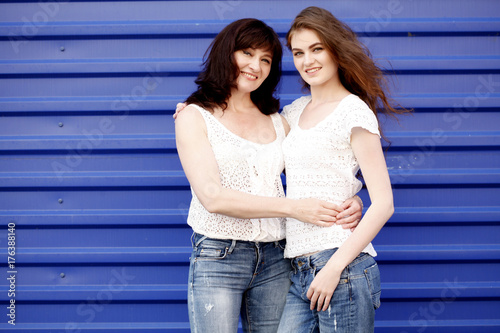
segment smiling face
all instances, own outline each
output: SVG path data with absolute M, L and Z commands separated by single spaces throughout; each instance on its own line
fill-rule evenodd
M 234 57 L 237 68 L 239 72 L 239 75 L 236 80 L 237 90 L 240 92 L 247 92 L 249 93 L 258 89 L 270 73 L 272 60 L 272 54 L 268 51 L 262 49 L 258 49 L 246 48 L 248 49 L 239 50 L 234 53 Z
M 339 82 L 338 69 L 338 65 L 331 54 L 327 50 L 321 41 L 318 35 L 315 31 L 308 29 L 302 29 L 294 32 L 291 38 L 291 47 L 293 56 L 294 64 L 302 79 L 312 87 L 317 87 Z

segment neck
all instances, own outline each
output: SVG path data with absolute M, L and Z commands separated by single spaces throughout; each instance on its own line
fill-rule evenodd
M 251 93 L 244 93 L 240 92 L 237 90 L 232 90 L 231 95 L 227 101 L 227 105 L 229 110 L 237 111 L 238 112 L 245 112 L 246 110 L 253 109 L 255 106 L 251 99 L 250 94 Z
M 331 80 L 321 85 L 312 86 L 310 87 L 312 99 L 312 104 L 319 104 L 331 102 L 338 101 L 351 93 L 341 84 L 340 80 Z

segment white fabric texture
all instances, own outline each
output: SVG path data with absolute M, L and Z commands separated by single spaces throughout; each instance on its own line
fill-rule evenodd
M 196 105 L 190 104 L 200 112 L 206 123 L 208 138 L 213 150 L 219 169 L 220 178 L 222 186 L 228 188 L 255 195 L 271 197 L 285 197 L 280 175 L 284 168 L 282 145 L 285 135 L 283 124 L 280 115 L 276 113 L 271 115 L 272 120 L 276 134 L 276 138 L 273 142 L 266 144 L 259 144 L 240 137 L 229 130 L 208 111 Z M 240 219 L 208 212 L 203 206 L 192 189 L 192 198 L 187 221 L 194 231 L 211 238 L 266 242 L 281 240 L 285 237 L 285 218 Z M 203 172 L 202 165 L 199 172 Z
M 306 130 L 302 129 L 298 124 L 300 116 L 306 106 L 311 100 L 311 96 L 305 96 L 284 107 L 282 114 L 288 122 L 291 129 L 283 144 L 287 185 L 287 198 L 295 199 L 310 198 L 316 198 L 331 202 L 339 205 L 356 194 L 362 187 L 362 182 L 355 177 L 360 167 L 350 145 L 351 130 L 355 127 L 360 127 L 380 136 L 377 119 L 366 103 L 357 96 L 351 94 L 341 100 L 333 112 L 315 126 Z M 286 237 L 287 241 L 285 256 L 290 258 L 328 249 L 340 247 L 352 232 L 336 225 L 329 227 L 321 227 L 303 222 L 288 217 L 286 227 Z M 374 247 L 370 244 L 362 251 L 377 256 Z

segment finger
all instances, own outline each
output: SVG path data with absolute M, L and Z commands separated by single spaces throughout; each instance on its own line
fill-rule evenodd
M 336 224 L 334 220 L 334 222 L 324 221 L 317 221 L 317 222 L 313 224 L 323 227 L 330 227 L 335 225 Z
M 322 213 L 319 217 L 320 221 L 326 222 L 330 222 L 335 223 L 337 220 L 338 219 L 334 216 L 328 214 Z
M 321 311 L 322 308 L 324 303 L 325 297 L 322 293 L 318 298 L 317 303 L 317 311 Z
M 351 230 L 355 229 L 355 227 L 359 224 L 359 220 L 357 220 L 351 223 L 342 224 L 342 228 L 345 229 L 351 229 Z
M 349 199 L 345 201 L 340 205 L 340 209 L 341 208 L 344 210 L 348 208 L 352 205 L 353 201 L 352 199 Z
M 338 219 L 347 217 L 353 215 L 355 215 L 358 210 L 353 207 L 349 207 L 347 208 L 341 212 L 336 216 Z
M 343 211 L 344 210 L 341 206 L 328 202 L 323 202 L 323 207 L 329 209 L 327 210 L 332 210 L 339 213 Z
M 350 223 L 356 220 L 361 219 L 362 215 L 363 214 L 359 211 L 353 210 L 352 212 L 350 209 L 340 213 L 336 216 L 337 220 L 342 221 L 341 223 Z
M 324 302 L 323 306 L 322 311 L 326 311 L 329 307 L 330 306 L 331 296 L 326 296 Z
M 350 224 L 360 219 L 360 215 L 359 217 L 355 215 L 350 215 L 342 218 L 338 218 L 337 216 L 337 224 L 342 225 L 346 224 Z
M 311 298 L 310 310 L 314 310 L 315 309 L 318 296 L 318 294 L 316 293 L 314 293 Z
M 314 291 L 312 287 L 309 287 L 308 291 L 307 291 L 306 296 L 310 301 L 314 293 Z

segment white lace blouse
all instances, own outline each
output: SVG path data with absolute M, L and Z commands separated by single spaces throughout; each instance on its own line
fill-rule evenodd
M 285 137 L 285 132 L 280 115 L 276 113 L 271 115 L 272 120 L 276 134 L 276 139 L 268 144 L 260 144 L 241 138 L 229 130 L 208 111 L 196 105 L 190 104 L 200 112 L 206 123 L 208 138 L 213 150 L 219 169 L 221 183 L 224 187 L 260 196 L 277 197 L 285 197 L 280 176 L 284 168 L 282 148 L 282 143 Z M 202 234 L 211 238 L 266 242 L 280 240 L 285 237 L 285 218 L 279 218 L 243 219 L 230 217 L 225 215 L 207 212 L 191 188 L 192 196 L 187 222 L 195 232 Z M 203 172 L 202 165 L 199 172 Z
M 306 106 L 311 101 L 311 96 L 305 96 L 284 107 L 282 114 L 292 128 L 283 143 L 287 185 L 287 197 L 293 199 L 307 198 L 312 197 L 339 204 L 355 195 L 361 189 L 362 184 L 355 176 L 359 169 L 359 165 L 354 155 L 350 144 L 351 130 L 355 127 L 361 127 L 375 134 L 379 134 L 377 119 L 366 103 L 355 95 L 348 95 L 338 105 L 335 110 L 314 127 L 306 130 L 300 128 L 298 124 L 300 116 Z M 352 232 L 336 225 L 329 227 L 321 227 L 299 221 L 288 217 L 286 227 L 286 237 L 287 241 L 285 256 L 291 258 L 318 251 L 340 247 Z M 363 251 L 375 256 L 376 252 L 370 243 Z

